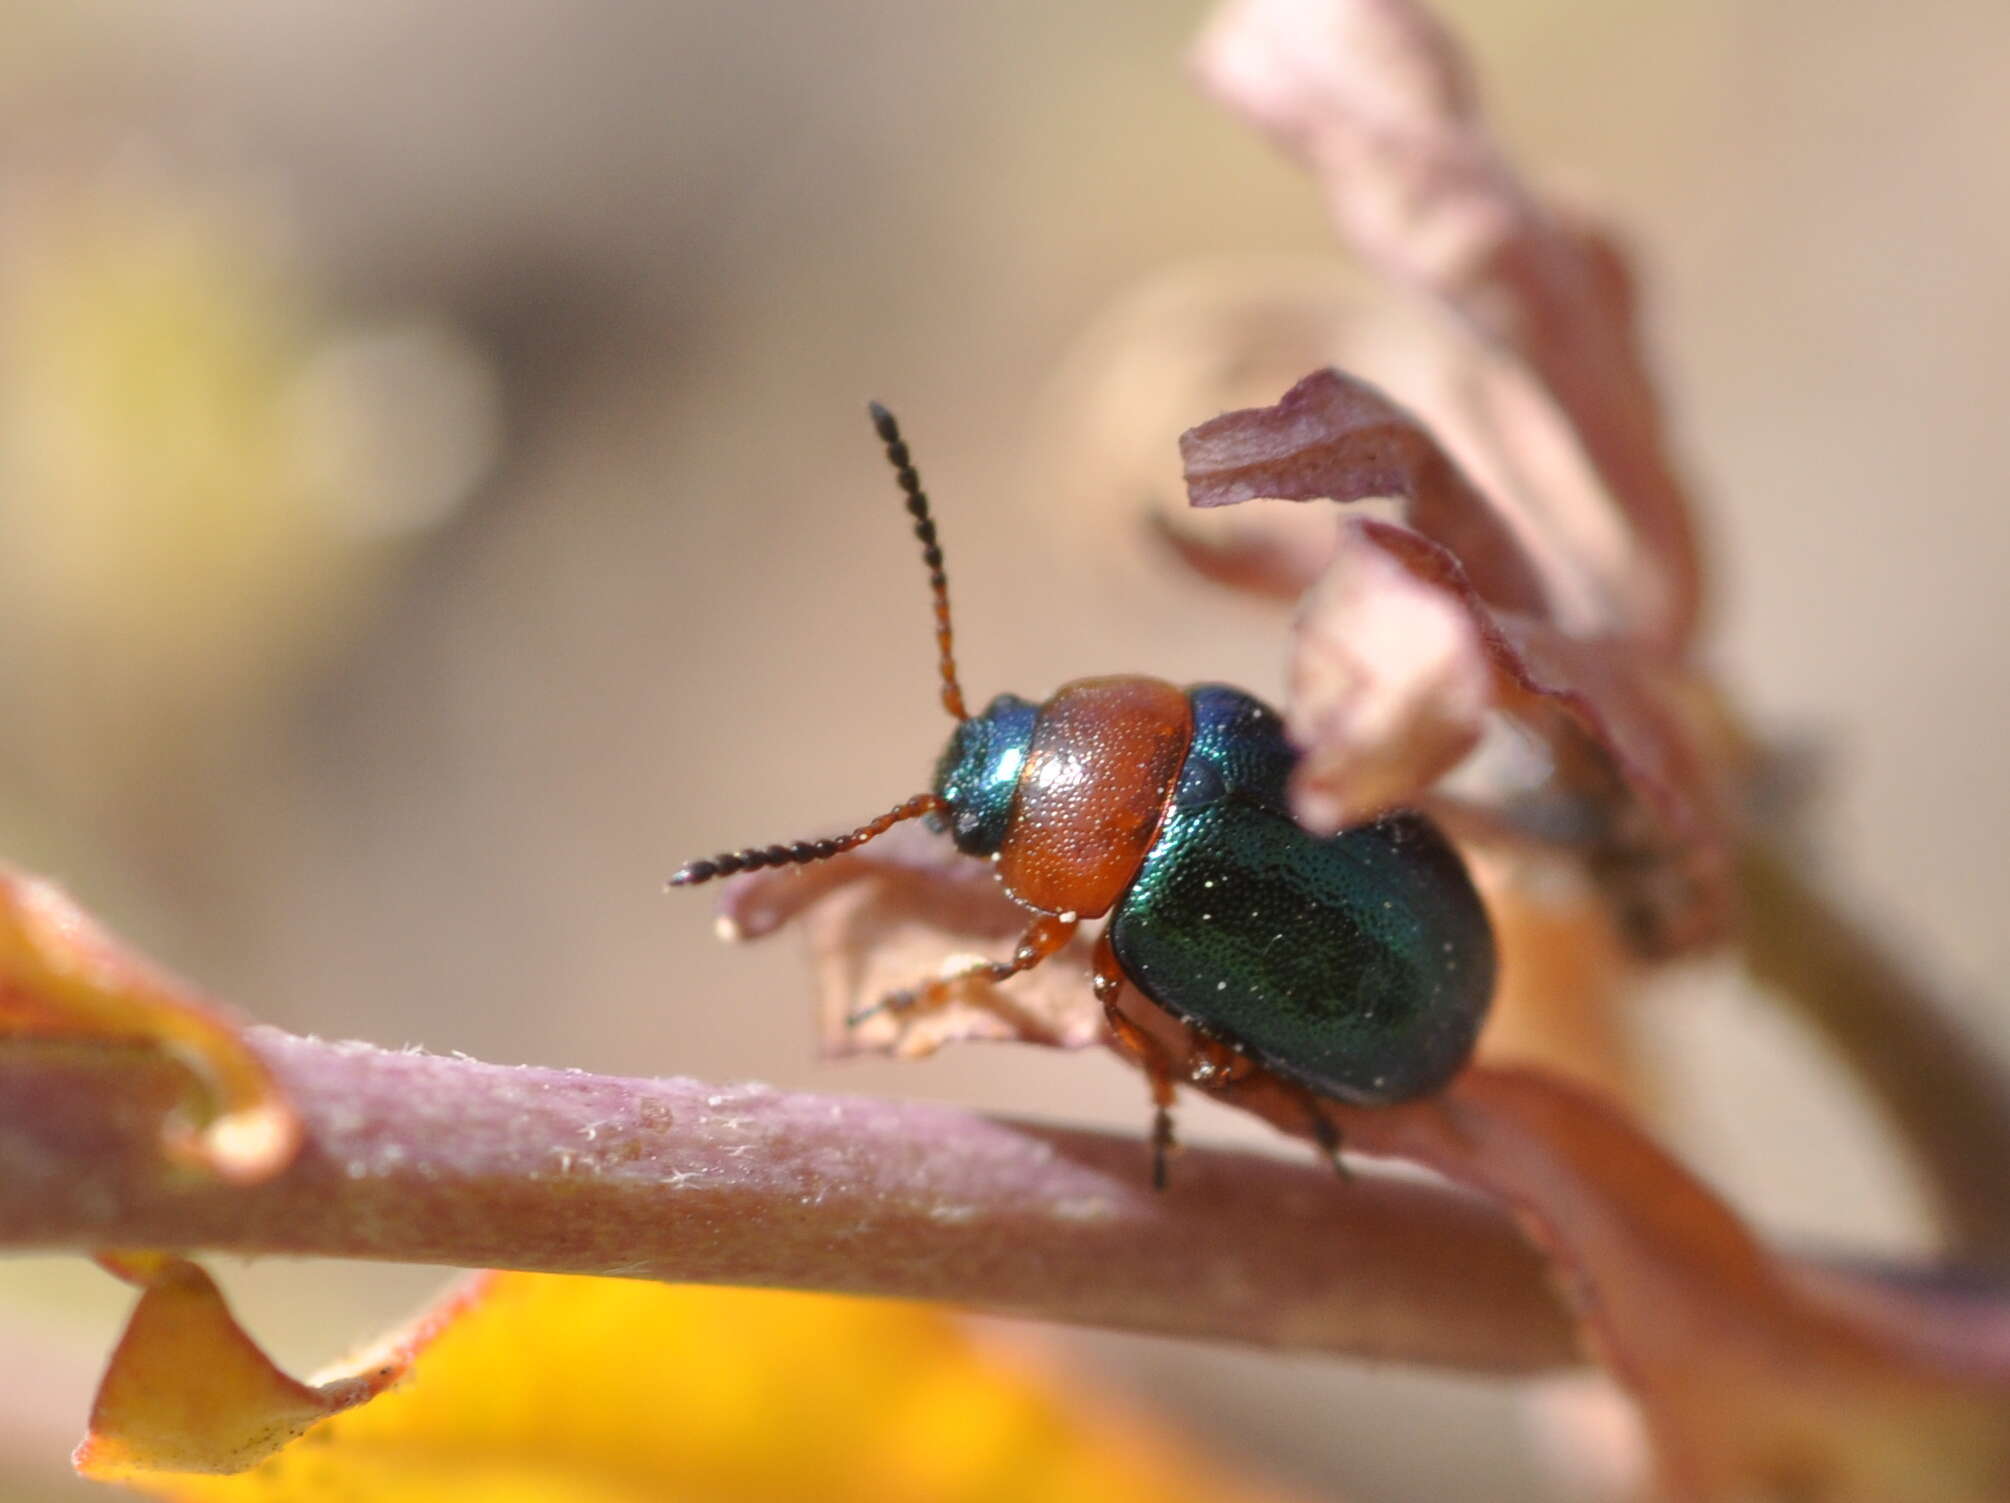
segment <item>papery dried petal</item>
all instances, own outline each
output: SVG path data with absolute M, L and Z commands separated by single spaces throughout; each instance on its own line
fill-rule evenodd
M 1392 281 L 1426 290 L 1517 354 L 1538 375 L 1566 414 L 1639 539 L 1604 593 L 1629 614 L 1608 627 L 1679 651 L 1692 633 L 1700 594 L 1697 551 L 1686 493 L 1666 451 L 1656 394 L 1636 337 L 1632 273 L 1608 232 L 1544 204 L 1520 181 L 1479 122 L 1465 61 L 1444 29 L 1410 0 L 1233 0 L 1217 14 L 1193 54 L 1199 78 L 1217 98 L 1269 135 L 1314 172 L 1341 233 Z
M 1362 517 L 1345 524 L 1329 577 L 1311 596 L 1295 637 L 1289 721 L 1305 756 L 1293 785 L 1298 811 L 1310 828 L 1334 829 L 1420 798 L 1475 740 L 1489 708 L 1511 710 L 1552 746 L 1561 779 L 1584 793 L 1604 824 L 1591 853 L 1642 952 L 1668 955 L 1716 940 L 1730 923 L 1734 882 L 1724 802 L 1690 713 L 1691 680 L 1639 639 L 1574 637 L 1547 618 L 1523 555 L 1494 512 L 1413 420 L 1364 383 L 1324 370 L 1302 380 L 1274 407 L 1224 414 L 1181 438 L 1195 505 L 1215 506 L 1260 496 L 1354 500 L 1393 493 L 1410 497 L 1413 530 Z
M 1733 876 L 1723 805 L 1681 698 L 1686 682 L 1659 653 L 1637 639 L 1573 637 L 1547 618 L 1526 560 L 1489 505 L 1413 420 L 1364 383 L 1324 370 L 1302 380 L 1275 406 L 1224 414 L 1181 438 L 1194 504 L 1212 506 L 1262 496 L 1350 501 L 1392 493 L 1410 497 L 1413 530 L 1362 517 L 1348 521 L 1332 566 L 1334 582 L 1315 591 L 1297 630 L 1288 718 L 1306 756 L 1293 785 L 1300 816 L 1313 828 L 1334 829 L 1420 797 L 1477 738 L 1487 708 L 1511 709 L 1551 744 L 1562 780 L 1582 786 L 1606 825 L 1594 853 L 1643 952 L 1668 955 L 1720 937 L 1730 919 Z M 1409 633 L 1383 629 L 1405 620 Z
M 889 832 L 864 848 L 803 868 L 771 868 L 731 879 L 720 905 L 721 927 L 732 937 L 757 937 L 800 915 L 813 962 L 819 995 L 819 1030 L 826 1053 L 835 1057 L 858 1053 L 927 1054 L 952 1041 L 1015 1041 L 1079 1049 L 1102 1038 L 1102 1015 L 1089 986 L 1089 944 L 1079 937 L 1060 953 L 1001 987 L 978 979 L 961 984 L 950 1002 L 907 1016 L 882 1011 L 851 1022 L 888 996 L 974 961 L 1006 958 L 1032 915 L 1003 895 L 990 864 L 959 854 L 948 839 L 911 824 Z
M 1293 602 L 1317 581 L 1332 555 L 1331 534 L 1316 535 L 1301 525 L 1288 527 L 1274 525 L 1279 513 L 1268 511 L 1249 515 L 1249 524 L 1205 533 L 1158 512 L 1148 513 L 1148 524 L 1191 570 L 1212 582 L 1237 591 Z
M 112 1357 L 92 1409 L 89 1432 L 72 1457 L 79 1473 L 100 1481 L 128 1481 L 158 1472 L 231 1473 L 249 1470 L 330 1415 L 367 1400 L 394 1382 L 403 1370 L 402 1360 L 378 1358 L 309 1386 L 281 1372 L 237 1325 L 210 1276 L 187 1259 L 159 1253 L 118 1253 L 99 1259 L 111 1271 L 144 1290 Z
M 1411 320 L 1394 330 L 1372 315 L 1389 311 L 1389 300 L 1332 257 L 1247 257 L 1176 265 L 1131 289 L 1076 342 L 1043 394 L 1026 458 L 1030 473 L 1023 488 L 1036 517 L 1065 538 L 1069 552 L 1093 561 L 1099 577 L 1160 561 L 1137 547 L 1140 526 L 1154 532 L 1194 568 L 1230 586 L 1290 601 L 1315 579 L 1331 550 L 1332 530 L 1318 517 L 1280 507 L 1198 514 L 1187 504 L 1176 450 L 1166 438 L 1209 414 L 1264 401 L 1308 370 L 1328 363 L 1364 367 L 1367 350 L 1392 354 L 1410 347 Z
M 1387 524 L 1363 520 L 1360 530 L 1414 573 L 1466 603 L 1495 676 L 1497 702 L 1545 736 L 1558 756 L 1560 777 L 1585 783 L 1593 796 L 1603 794 L 1606 828 L 1592 850 L 1593 870 L 1617 897 L 1634 943 L 1647 954 L 1673 954 L 1719 939 L 1733 919 L 1735 877 L 1731 830 L 1713 759 L 1702 748 L 1708 729 L 1693 712 L 1691 697 L 1709 703 L 1692 681 L 1634 640 L 1575 638 L 1540 620 L 1488 609 L 1451 553 L 1428 538 Z
M 125 949 L 52 884 L 0 870 L 0 1048 L 11 1039 L 69 1040 L 160 1049 L 187 1063 L 196 1092 L 190 1108 L 199 1125 L 178 1124 L 166 1130 L 162 1146 L 172 1157 L 207 1172 L 242 1183 L 264 1178 L 287 1164 L 298 1146 L 300 1127 L 265 1066 L 241 1039 L 240 1027 L 226 1012 L 161 975 Z
M 1222 585 L 1292 599 L 1311 584 L 1333 551 L 1333 530 L 1293 507 L 1194 510 L 1185 500 L 1178 460 L 1163 438 L 1206 414 L 1250 407 L 1322 365 L 1375 373 L 1376 383 L 1443 445 L 1456 467 L 1486 495 L 1539 578 L 1549 612 L 1561 627 L 1578 632 L 1607 632 L 1632 618 L 1628 572 L 1636 555 L 1631 530 L 1584 453 L 1560 408 L 1516 357 L 1400 289 L 1368 280 L 1340 260 L 1256 256 L 1175 267 L 1133 290 L 1078 343 L 1044 400 L 1030 489 L 1073 545 L 1094 555 L 1103 569 L 1134 555 L 1140 522 L 1166 539 L 1190 567 Z
M 1273 406 L 1226 413 L 1183 433 L 1180 443 L 1189 499 L 1197 507 L 1217 507 L 1254 499 L 1357 501 L 1372 498 L 1399 498 L 1407 502 L 1407 519 L 1418 531 L 1447 545 L 1463 562 L 1475 588 L 1491 605 L 1532 614 L 1547 614 L 1542 589 L 1526 557 L 1496 511 L 1416 419 L 1366 382 L 1328 367 L 1303 378 Z
M 1465 603 L 1409 571 L 1354 521 L 1342 527 L 1339 549 L 1325 576 L 1307 597 L 1297 626 L 1290 670 L 1288 733 L 1305 752 L 1294 778 L 1294 800 L 1301 817 L 1314 828 L 1341 829 L 1413 800 L 1472 750 L 1493 700 L 1493 675 L 1472 613 Z

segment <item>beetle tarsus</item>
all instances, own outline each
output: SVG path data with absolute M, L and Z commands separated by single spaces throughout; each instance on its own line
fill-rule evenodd
M 885 994 L 872 1004 L 854 1011 L 846 1016 L 845 1023 L 847 1027 L 854 1027 L 882 1014 L 898 1016 L 914 1010 L 925 1000 L 934 1000 L 927 996 L 928 988 L 903 988 Z
M 1152 1186 L 1155 1191 L 1164 1192 L 1168 1186 L 1168 1160 L 1179 1148 L 1170 1107 L 1160 1104 L 1155 1109 L 1151 1136 L 1152 1158 Z
M 846 1026 L 855 1026 L 881 1013 L 902 1014 L 945 1004 L 960 985 L 979 979 L 996 985 L 1034 967 L 1063 947 L 1075 932 L 1078 921 L 1071 916 L 1042 914 L 1029 925 L 1009 961 L 979 961 L 916 987 L 887 993 L 876 1003 L 847 1015 Z
M 1189 1049 L 1186 1070 L 1189 1083 L 1219 1095 L 1227 1095 L 1247 1080 L 1255 1071 L 1254 1062 L 1225 1042 L 1190 1030 Z
M 1354 1175 L 1342 1156 L 1343 1134 L 1316 1098 L 1307 1093 L 1304 1097 L 1314 1139 L 1339 1179 L 1352 1182 Z

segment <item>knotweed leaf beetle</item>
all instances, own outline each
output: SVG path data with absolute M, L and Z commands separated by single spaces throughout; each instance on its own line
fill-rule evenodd
M 932 790 L 841 836 L 725 853 L 684 866 L 669 881 L 686 887 L 745 870 L 818 861 L 866 843 L 897 823 L 923 816 L 947 831 L 961 853 L 991 861 L 1006 893 L 1033 914 L 1013 954 L 888 996 L 874 1009 L 911 1010 L 941 1003 L 968 976 L 1003 982 L 1056 954 L 1084 921 L 1108 917 L 1094 950 L 1094 987 L 1114 1036 L 1144 1063 L 1155 1099 L 1153 1182 L 1164 1185 L 1175 1080 L 1221 1089 L 1261 1071 L 1300 1092 L 1321 1143 L 1337 1155 L 1338 1136 L 1318 1101 L 1386 1106 L 1441 1089 L 1469 1058 L 1492 995 L 1497 958 L 1490 923 L 1458 852 L 1427 816 L 1405 810 L 1327 837 L 1307 832 L 1292 817 L 1285 788 L 1297 758 L 1276 712 L 1244 691 L 1215 684 L 1182 690 L 1154 677 L 1123 675 L 1074 680 L 1040 706 L 1006 693 L 971 716 L 957 676 L 946 573 L 930 506 L 893 415 L 875 402 L 870 416 L 899 482 L 930 575 L 943 705 L 958 724 L 935 768 Z M 1126 984 L 1187 1028 L 1189 1056 L 1180 1061 L 1117 1006 Z

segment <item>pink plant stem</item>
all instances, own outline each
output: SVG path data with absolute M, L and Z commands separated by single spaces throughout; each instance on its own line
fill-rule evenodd
M 291 1166 L 259 1185 L 228 1186 L 162 1165 L 159 1128 L 187 1081 L 166 1059 L 135 1049 L 15 1043 L 0 1049 L 0 1250 L 135 1246 L 480 1266 L 924 1298 L 1048 1320 L 1501 1373 L 1549 1370 L 1577 1360 L 1570 1324 L 1535 1255 L 1501 1212 L 1456 1191 L 1379 1175 L 1338 1183 L 1327 1169 L 1242 1153 L 1191 1151 L 1176 1161 L 1171 1192 L 1151 1191 L 1142 1139 L 998 1120 L 939 1106 L 506 1066 L 305 1039 L 257 1028 L 249 1036 L 305 1119 L 305 1147 Z

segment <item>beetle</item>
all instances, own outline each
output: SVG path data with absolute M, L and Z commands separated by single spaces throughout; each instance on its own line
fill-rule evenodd
M 868 409 L 913 521 L 931 586 L 943 707 L 958 723 L 935 767 L 932 790 L 839 837 L 728 852 L 683 866 L 669 881 L 680 888 L 743 871 L 823 860 L 866 843 L 898 823 L 921 817 L 946 830 L 961 854 L 990 861 L 1007 895 L 1033 915 L 1009 961 L 983 962 L 898 992 L 853 1017 L 939 1005 L 967 978 L 1004 982 L 1054 956 L 1087 920 L 1107 918 L 1093 951 L 1093 985 L 1113 1036 L 1145 1064 L 1155 1100 L 1152 1183 L 1164 1186 L 1175 1078 L 1221 1090 L 1263 1072 L 1300 1095 L 1318 1138 L 1338 1168 L 1339 1135 L 1319 1102 L 1388 1106 L 1440 1090 L 1469 1058 L 1492 995 L 1497 961 L 1491 924 L 1457 849 L 1425 814 L 1402 810 L 1324 837 L 1303 829 L 1290 812 L 1286 786 L 1298 757 L 1275 710 L 1240 689 L 1208 683 L 1185 689 L 1141 674 L 1079 678 L 1039 704 L 1005 693 L 971 715 L 958 678 L 944 559 L 927 497 L 895 418 L 877 402 Z M 1180 1062 L 1118 1005 L 1127 985 L 1186 1028 L 1189 1056 Z

